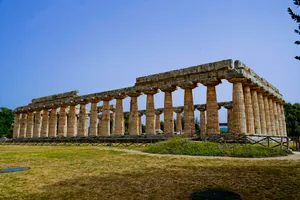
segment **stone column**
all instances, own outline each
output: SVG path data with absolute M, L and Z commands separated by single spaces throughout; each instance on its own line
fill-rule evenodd
M 225 107 L 227 110 L 227 128 L 229 133 L 232 133 L 233 125 L 233 119 L 232 112 L 233 108 L 232 110 L 232 105 L 229 105 Z
M 201 137 L 205 137 L 206 135 L 206 124 L 205 109 L 206 111 L 205 107 L 198 107 L 200 108 L 196 108 L 200 111 L 200 135 Z
M 57 129 L 57 108 L 55 107 L 56 108 L 52 108 L 50 115 L 49 124 L 49 131 L 48 135 L 49 139 L 51 137 L 56 137 Z
M 76 129 L 77 125 L 76 108 L 74 104 L 72 104 L 69 106 L 69 110 L 67 124 L 67 136 L 68 138 L 73 137 L 75 137 L 76 132 L 77 128 Z
M 102 115 L 98 115 L 98 127 L 97 125 L 98 132 L 98 136 L 103 136 L 102 131 L 101 133 L 102 129 Z
M 146 134 L 153 135 L 155 135 L 155 116 L 154 95 L 159 91 L 156 89 L 152 89 L 154 90 L 147 90 L 142 92 L 147 95 L 146 112 Z
M 176 112 L 176 132 L 178 133 L 182 133 L 182 122 L 181 117 L 182 119 L 181 115 L 182 116 L 181 114 L 183 110 L 182 108 L 176 108 L 177 109 L 174 109 L 175 114 Z
M 193 94 L 192 91 L 196 86 L 197 88 L 197 84 L 193 83 L 185 83 L 185 84 L 178 86 L 183 89 L 184 89 L 184 135 L 190 137 L 191 137 L 196 133 L 195 130 L 194 110 Z
M 102 120 L 101 124 L 102 128 L 102 134 L 105 136 L 109 136 L 110 134 L 110 107 L 109 102 L 112 98 L 113 97 L 109 97 L 102 99 L 103 101 L 103 105 Z
M 271 124 L 270 123 L 271 127 L 270 125 L 271 129 L 271 134 L 272 136 L 276 136 L 275 120 L 274 117 L 273 102 L 271 98 L 269 98 L 269 111 L 270 115 L 268 116 L 270 116 L 270 120 Z
M 27 113 L 22 113 L 21 123 L 20 130 L 19 138 L 25 138 L 26 134 L 27 120 Z
M 218 109 L 219 107 L 217 101 L 216 86 L 221 82 L 216 82 L 208 82 L 204 84 L 207 88 L 206 101 L 206 107 L 207 123 L 206 130 L 207 134 L 218 134 L 220 133 L 219 120 Z
M 67 135 L 67 118 L 66 109 L 65 105 L 64 105 L 60 107 L 59 114 L 58 130 L 58 137 L 66 137 Z
M 280 136 L 279 127 L 278 119 L 277 106 L 276 101 L 277 100 L 273 99 L 273 107 L 274 117 L 275 125 L 276 135 L 279 136 Z
M 90 131 L 89 136 L 93 137 L 98 135 L 97 124 L 98 118 L 97 120 L 98 116 L 98 112 L 97 107 L 98 100 L 95 100 L 91 102 L 90 119 Z
M 162 115 L 162 110 L 155 110 L 155 130 L 161 130 L 160 117 L 161 113 Z
M 247 134 L 249 135 L 253 135 L 255 133 L 254 128 L 254 120 L 253 111 L 251 95 L 250 86 L 246 84 L 245 83 L 244 90 L 244 96 L 245 106 L 246 120 Z M 232 111 L 231 109 L 230 113 Z
M 42 119 L 42 115 L 41 110 L 36 110 L 35 114 L 33 134 L 33 138 L 37 138 L 41 137 L 41 131 Z
M 139 134 L 142 134 L 142 116 L 145 114 L 143 112 L 139 112 Z
M 264 102 L 265 115 L 266 123 L 266 132 L 269 136 L 270 135 L 272 131 L 271 130 L 270 114 L 269 104 L 267 94 L 264 94 L 263 98 Z
M 174 122 L 173 109 L 172 92 L 176 90 L 176 87 L 168 87 L 164 88 L 160 88 L 162 89 L 160 90 L 164 92 L 164 135 L 167 136 L 172 136 L 174 132 Z
M 265 111 L 264 104 L 263 95 L 261 91 L 257 93 L 258 97 L 259 107 L 260 120 L 261 128 L 261 134 L 265 134 L 263 135 L 267 134 L 266 128 L 266 124 Z
M 282 115 L 280 107 L 280 103 L 278 102 L 276 102 L 276 104 L 278 116 L 279 131 L 280 135 L 279 133 L 280 136 L 284 136 L 283 131 L 282 119 Z
M 254 87 L 252 90 L 251 88 L 251 93 L 253 109 L 254 119 L 254 124 L 255 134 L 256 134 L 260 135 L 261 133 L 260 117 L 258 101 L 257 95 L 257 91 Z
M 141 93 L 139 92 L 133 92 L 135 93 L 131 93 L 127 95 L 131 97 L 130 104 L 130 109 L 129 124 L 130 122 L 129 129 L 129 134 L 132 135 L 139 135 L 139 124 L 138 107 L 138 101 L 137 97 L 140 96 Z
M 282 118 L 283 130 L 283 136 L 287 136 L 286 123 L 285 115 L 284 108 L 284 102 L 282 102 L 281 106 L 280 106 L 282 114 Z
M 49 114 L 48 109 L 43 109 L 42 120 L 41 133 L 41 137 L 44 138 L 48 137 L 48 132 L 49 118 Z
M 127 96 L 125 95 L 119 95 L 114 97 L 116 100 L 115 117 L 115 127 L 114 134 L 119 135 L 124 135 L 125 129 L 124 124 L 124 120 L 123 103 L 123 99 Z
M 33 136 L 33 128 L 34 120 L 34 116 L 32 111 L 29 111 L 27 117 L 26 132 L 26 138 L 32 138 Z
M 88 135 L 87 132 L 87 111 L 86 106 L 87 102 L 83 102 L 81 103 L 80 104 L 80 110 L 78 124 L 78 129 L 77 136 L 82 137 L 86 137 Z
M 243 86 L 242 81 L 245 79 L 234 78 L 236 79 L 232 79 L 228 80 L 229 82 L 233 83 L 232 103 L 233 111 L 233 128 L 232 132 L 234 133 L 241 134 L 245 134 L 247 133 L 246 120 L 245 103 L 244 99 Z
M 14 122 L 13 137 L 13 138 L 17 138 L 19 137 L 20 129 L 20 113 L 15 113 Z

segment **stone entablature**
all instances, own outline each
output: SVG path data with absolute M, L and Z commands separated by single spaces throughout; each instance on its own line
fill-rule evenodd
M 53 95 L 46 96 L 38 98 L 32 99 L 31 105 L 32 104 L 42 103 L 44 102 L 57 100 L 61 100 L 67 98 L 73 98 L 78 96 L 79 91 L 75 90 L 76 91 L 72 91 L 63 93 L 61 93 Z

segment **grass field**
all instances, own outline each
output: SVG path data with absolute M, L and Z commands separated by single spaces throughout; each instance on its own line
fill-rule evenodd
M 20 166 L 28 166 L 32 169 L 26 171 L 0 174 L 0 199 L 119 199 L 188 199 L 191 192 L 209 188 L 221 188 L 230 190 L 241 194 L 244 199 L 287 199 L 292 200 L 300 199 L 300 161 L 276 160 L 226 159 L 213 159 L 167 156 L 152 156 L 121 152 L 116 149 L 106 150 L 102 147 L 86 146 L 58 146 L 54 147 L 48 146 L 26 146 L 0 145 L 0 168 Z

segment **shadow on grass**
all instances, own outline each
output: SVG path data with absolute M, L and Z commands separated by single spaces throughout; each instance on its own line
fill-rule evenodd
M 170 165 L 166 168 L 161 169 L 155 168 L 148 168 L 146 167 L 141 170 L 129 173 L 108 173 L 83 176 L 70 177 L 70 179 L 59 181 L 54 184 L 45 186 L 41 188 L 42 192 L 29 194 L 18 198 L 23 199 L 105 199 L 165 199 L 189 199 L 189 195 L 194 191 L 213 188 L 218 188 L 232 191 L 242 195 L 243 199 L 300 199 L 300 194 L 295 192 L 300 188 L 299 175 L 294 174 L 295 170 L 290 167 L 285 168 L 277 167 L 265 167 L 244 166 L 240 167 L 226 166 L 217 166 L 209 167 L 203 166 L 199 167 L 187 166 Z

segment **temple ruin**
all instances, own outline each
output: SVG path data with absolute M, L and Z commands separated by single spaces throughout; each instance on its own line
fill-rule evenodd
M 129 114 L 129 122 L 128 135 L 141 135 L 141 116 L 146 115 L 146 135 L 156 135 L 156 129 L 160 129 L 160 114 L 164 113 L 164 135 L 172 136 L 176 132 L 182 132 L 187 136 L 195 136 L 195 110 L 200 111 L 200 132 L 201 136 L 220 133 L 218 109 L 223 106 L 227 109 L 227 120 L 229 132 L 238 134 L 255 135 L 287 136 L 282 96 L 275 87 L 259 76 L 244 64 L 238 60 L 234 62 L 230 59 L 171 71 L 137 78 L 134 86 L 125 88 L 79 96 L 78 91 L 74 91 L 33 99 L 28 105 L 15 108 L 15 114 L 13 138 L 43 138 L 66 137 L 93 137 L 100 136 L 121 135 L 125 135 L 124 115 Z M 221 83 L 222 78 L 233 84 L 232 99 L 228 102 L 217 102 L 217 95 L 216 86 Z M 206 104 L 194 104 L 193 95 L 193 89 L 197 87 L 199 83 L 206 87 Z M 184 89 L 184 105 L 180 107 L 173 107 L 172 93 L 179 88 Z M 154 96 L 160 89 L 164 94 L 164 107 L 155 109 Z M 138 97 L 143 94 L 147 95 L 146 110 L 138 110 Z M 130 98 L 130 112 L 123 112 L 123 102 L 124 98 Z M 182 130 L 181 113 L 184 117 L 184 130 Z M 174 130 L 174 113 L 176 113 L 176 130 Z M 115 105 L 109 104 L 112 99 L 117 100 Z M 87 104 L 91 104 L 91 110 L 87 111 Z M 97 106 L 100 101 L 104 102 L 102 107 Z

